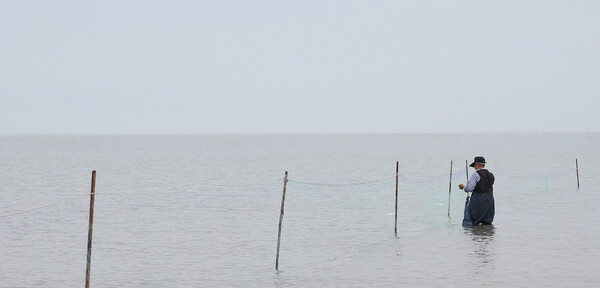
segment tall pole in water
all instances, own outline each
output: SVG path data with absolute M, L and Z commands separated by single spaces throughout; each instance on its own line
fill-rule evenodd
M 579 177 L 578 168 L 578 160 L 576 157 L 576 166 L 577 180 L 577 184 L 579 190 L 580 187 Z
M 95 191 L 96 171 L 93 169 L 92 174 L 90 199 L 89 222 L 88 237 L 87 256 L 86 275 L 85 288 L 89 288 L 90 278 L 91 255 L 92 249 L 92 243 L 93 223 L 94 209 Z
M 397 160 L 396 165 L 396 181 L 395 200 L 395 228 L 394 230 L 396 238 L 397 236 L 397 229 L 398 211 L 398 180 L 399 164 Z
M 452 183 L 451 185 L 452 177 L 452 173 L 453 161 L 451 161 L 450 172 L 449 188 L 449 192 L 448 207 L 448 217 L 450 217 L 450 205 L 451 195 L 451 191 Z
M 276 262 L 275 267 L 278 272 L 279 259 L 280 243 L 282 226 L 282 222 L 284 214 L 284 207 L 286 192 L 286 188 L 288 180 L 288 173 L 289 172 L 285 171 L 284 181 L 283 190 L 282 201 L 281 206 L 279 223 L 278 238 L 277 247 Z
M 465 166 L 466 176 L 466 180 L 465 187 L 467 184 L 469 179 L 468 174 L 468 160 L 465 160 Z

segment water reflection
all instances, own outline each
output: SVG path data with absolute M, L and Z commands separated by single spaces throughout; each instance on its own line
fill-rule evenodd
M 493 268 L 493 258 L 494 254 L 493 247 L 493 243 L 495 231 L 495 227 L 492 225 L 477 225 L 472 227 L 464 228 L 465 234 L 471 238 L 473 242 L 473 250 L 472 257 L 475 265 L 474 268 L 476 273 L 484 273 L 489 272 L 490 268 Z
M 488 242 L 492 240 L 495 233 L 495 229 L 494 225 L 478 225 L 470 227 L 465 227 L 465 232 L 472 237 L 473 240 L 478 242 L 485 241 L 483 242 Z
M 274 274 L 276 274 L 275 281 L 274 280 L 275 287 L 279 288 L 283 288 L 287 286 L 287 284 L 283 276 L 281 276 L 279 271 L 278 271 Z

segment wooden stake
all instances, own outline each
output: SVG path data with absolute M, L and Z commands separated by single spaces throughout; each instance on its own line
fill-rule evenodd
M 578 168 L 578 160 L 576 157 L 576 165 L 577 181 L 577 186 L 579 190 L 580 187 L 579 177 Z
M 94 211 L 95 189 L 96 176 L 96 172 L 94 169 L 92 172 L 91 188 L 90 199 L 89 223 L 88 235 L 87 258 L 86 273 L 86 277 L 85 288 L 89 288 L 90 280 L 90 272 L 91 260 L 92 244 L 93 222 Z
M 288 180 L 288 173 L 286 170 L 285 173 L 282 200 L 281 207 L 279 223 L 278 239 L 277 246 L 276 262 L 275 267 L 278 272 L 279 259 L 280 243 L 282 226 L 282 222 L 284 214 L 284 207 L 286 191 L 286 188 Z
M 448 209 L 448 217 L 450 217 L 450 208 L 451 192 L 452 183 L 451 185 L 452 176 L 452 173 L 453 161 L 451 161 L 450 174 L 449 191 Z
M 465 160 L 465 166 L 466 176 L 466 180 L 465 187 L 468 183 L 469 178 L 468 171 L 468 160 Z
M 397 161 L 396 166 L 396 181 L 395 200 L 395 228 L 394 230 L 396 238 L 397 236 L 397 229 L 398 211 L 398 176 L 399 168 L 399 164 Z

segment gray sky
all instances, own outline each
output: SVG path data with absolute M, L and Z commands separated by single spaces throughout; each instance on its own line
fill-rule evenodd
M 0 1 L 0 134 L 161 134 L 216 133 L 327 133 L 535 132 L 600 132 L 600 1 L 480 1 L 71 1 Z

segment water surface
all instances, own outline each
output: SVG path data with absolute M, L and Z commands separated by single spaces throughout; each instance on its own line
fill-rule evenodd
M 600 233 L 595 222 L 599 215 L 599 134 L 490 134 L 486 135 L 327 135 L 187 136 L 78 136 L 0 137 L 0 157 L 4 171 L 0 177 L 0 287 L 82 287 L 85 277 L 90 180 L 92 169 L 98 171 L 91 282 L 93 287 L 368 287 L 401 286 L 412 287 L 480 285 L 491 287 L 592 287 L 600 282 Z M 489 170 L 495 174 L 496 216 L 493 227 L 461 228 L 465 195 L 455 187 L 466 180 L 464 161 L 478 155 L 486 156 Z M 284 170 L 289 172 L 280 256 L 280 273 L 274 273 L 277 234 Z M 394 237 L 395 161 L 400 162 L 398 236 Z M 577 189 L 575 159 L 579 159 L 581 189 Z M 450 177 L 453 184 L 448 218 L 448 193 Z M 452 178 L 449 174 L 451 159 L 454 163 Z M 323 186 L 306 183 L 341 184 Z M 379 181 L 360 185 L 346 184 Z

